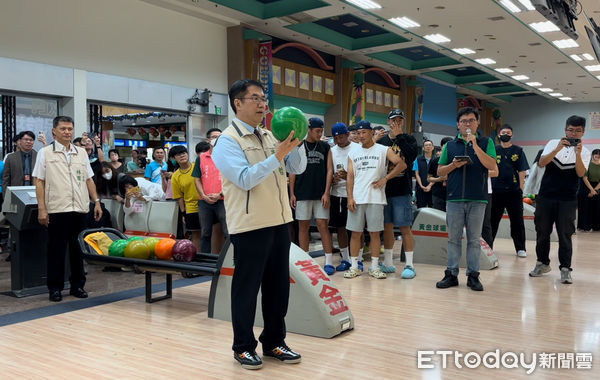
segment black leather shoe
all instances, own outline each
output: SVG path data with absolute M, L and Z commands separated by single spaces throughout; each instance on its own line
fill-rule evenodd
M 87 298 L 88 296 L 87 292 L 82 288 L 76 288 L 70 290 L 70 295 L 71 295 L 77 298 Z
M 261 359 L 255 351 L 246 351 L 242 352 L 234 352 L 234 358 L 241 364 L 242 368 L 252 370 L 258 369 L 262 368 L 262 364 L 263 364 Z
M 58 302 L 62 301 L 62 296 L 60 291 L 53 291 L 49 293 L 49 300 L 53 302 Z
M 484 289 L 479 279 L 479 272 L 471 272 L 468 276 L 467 282 L 467 286 L 473 290 L 476 291 L 483 291 Z
M 436 287 L 438 288 L 442 288 L 442 289 L 451 287 L 456 286 L 460 285 L 459 284 L 457 276 L 452 275 L 451 271 L 447 269 L 446 271 L 445 269 L 445 274 L 444 278 L 436 283 Z
M 285 344 L 284 344 L 267 351 L 263 351 L 263 355 L 266 357 L 272 357 L 277 359 L 285 363 L 293 364 L 301 362 L 301 355 L 297 353 L 292 350 Z

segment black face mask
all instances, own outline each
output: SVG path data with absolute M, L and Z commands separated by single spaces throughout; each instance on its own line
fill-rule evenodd
M 499 136 L 499 140 L 502 142 L 507 142 L 511 140 L 512 136 L 508 135 L 504 134 L 506 135 L 501 135 Z

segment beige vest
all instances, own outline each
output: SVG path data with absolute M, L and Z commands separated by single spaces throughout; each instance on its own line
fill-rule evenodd
M 84 149 L 79 147 L 75 147 L 77 153 L 71 154 L 71 163 L 67 163 L 66 155 L 60 150 L 55 149 L 55 144 L 50 144 L 44 148 L 45 166 L 46 170 L 45 177 L 45 200 L 48 214 L 70 212 L 87 213 L 89 210 L 89 204 L 90 200 L 86 182 L 88 174 L 87 167 L 87 155 Z
M 289 203 L 286 172 L 284 163 L 280 161 L 280 167 L 259 184 L 247 191 L 240 188 L 223 176 L 223 189 L 228 231 L 233 234 L 284 224 L 292 221 L 291 209 Z M 244 153 L 250 165 L 254 165 L 263 161 L 275 152 L 278 141 L 274 137 L 271 132 L 261 128 L 262 146 L 257 136 L 250 132 L 243 126 L 238 123 L 231 125 L 222 132 L 237 142 Z

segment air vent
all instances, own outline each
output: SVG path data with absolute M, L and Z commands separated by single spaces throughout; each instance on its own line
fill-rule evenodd
M 482 48 L 477 48 L 474 50 L 479 51 L 483 51 L 486 49 Z
M 539 42 L 533 42 L 535 43 L 530 43 L 527 45 L 532 46 L 539 46 L 542 44 Z
M 578 75 L 577 78 L 585 78 L 588 76 L 584 75 Z
M 519 55 L 520 58 L 525 58 L 528 56 L 524 55 Z
M 346 27 L 355 27 L 359 25 L 355 22 L 349 22 L 342 24 Z
M 431 24 L 427 26 L 430 28 L 437 28 L 440 26 L 437 24 Z
M 559 65 L 562 64 L 566 64 L 569 62 L 565 61 L 562 61 L 555 63 Z
M 489 17 L 488 20 L 493 21 L 500 21 L 506 19 L 502 16 L 495 16 L 493 17 Z

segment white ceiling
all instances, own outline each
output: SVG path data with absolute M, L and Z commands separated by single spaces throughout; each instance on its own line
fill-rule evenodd
M 495 0 L 374 0 L 383 7 L 366 11 L 341 0 L 323 0 L 331 5 L 280 18 L 261 19 L 217 4 L 209 0 L 142 0 L 156 5 L 227 26 L 242 25 L 285 40 L 303 42 L 319 50 L 346 58 L 365 65 L 381 67 L 390 72 L 405 75 L 419 75 L 429 71 L 465 66 L 472 66 L 491 74 L 501 81 L 510 82 L 546 98 L 555 98 L 523 83 L 534 81 L 572 98 L 571 102 L 600 102 L 600 71 L 590 72 L 583 66 L 600 64 L 597 60 L 576 62 L 569 55 L 574 54 L 594 54 L 583 25 L 589 25 L 586 16 L 592 17 L 600 24 L 600 0 L 579 0 L 580 15 L 576 25 L 579 47 L 562 50 L 553 45 L 552 40 L 569 38 L 561 32 L 538 33 L 528 26 L 529 23 L 547 21 L 537 10 L 512 13 Z M 349 13 L 411 40 L 410 42 L 352 51 L 335 46 L 330 43 L 286 28 L 290 23 L 311 21 Z M 461 62 L 458 66 L 409 71 L 366 55 L 377 52 L 422 45 L 429 47 Z M 405 30 L 387 21 L 388 18 L 405 16 L 419 23 L 420 27 Z M 441 33 L 452 40 L 448 43 L 438 45 L 421 38 L 430 33 Z M 465 88 L 468 84 L 456 86 L 459 92 L 500 101 L 496 98 Z M 476 54 L 462 56 L 453 52 L 452 48 L 468 48 L 476 50 Z M 473 61 L 479 58 L 491 58 L 497 63 L 486 67 Z M 526 75 L 531 79 L 521 82 L 511 79 L 512 75 Z M 508 74 L 498 73 L 493 69 L 510 67 L 515 72 Z

